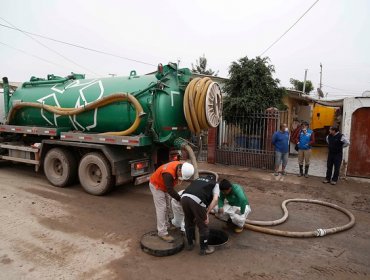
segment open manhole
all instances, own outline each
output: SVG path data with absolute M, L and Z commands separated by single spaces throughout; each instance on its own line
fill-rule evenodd
M 221 230 L 214 229 L 210 229 L 208 240 L 208 244 L 214 246 L 220 246 L 225 245 L 228 241 L 229 238 L 227 233 Z
M 218 179 L 218 174 L 214 172 L 205 170 L 199 170 L 199 177 L 201 178 L 205 178 L 209 180 L 212 180 L 217 181 Z
M 141 247 L 143 251 L 151 255 L 158 256 L 168 256 L 173 255 L 181 251 L 184 247 L 184 239 L 182 233 L 178 230 L 172 230 L 168 233 L 175 238 L 173 243 L 169 243 L 165 241 L 158 237 L 157 231 L 151 231 L 143 235 L 141 239 Z

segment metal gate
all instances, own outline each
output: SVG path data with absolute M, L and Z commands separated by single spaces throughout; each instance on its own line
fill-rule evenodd
M 347 175 L 351 176 L 362 177 L 370 178 L 370 125 L 369 127 L 370 119 L 370 108 L 360 108 L 355 111 L 352 115 L 351 132 L 351 143 L 349 147 L 349 155 L 348 162 Z
M 279 129 L 279 124 L 288 122 L 288 111 L 263 111 L 261 112 L 248 112 L 244 115 L 234 117 L 228 121 L 222 121 L 219 127 L 218 140 L 218 144 L 216 150 L 216 162 L 226 164 L 252 167 L 266 169 L 274 169 L 274 149 L 271 143 L 272 136 L 275 131 Z

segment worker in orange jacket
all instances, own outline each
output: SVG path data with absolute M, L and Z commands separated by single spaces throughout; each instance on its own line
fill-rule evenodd
M 186 162 L 182 163 L 179 161 L 174 161 L 165 164 L 161 166 L 154 172 L 150 178 L 149 186 L 153 196 L 154 203 L 156 210 L 157 226 L 158 236 L 165 241 L 169 242 L 173 242 L 174 238 L 168 234 L 169 219 L 170 209 L 170 197 L 174 198 L 175 200 L 180 201 L 180 195 L 173 188 L 178 184 L 178 180 L 188 180 L 193 176 L 194 172 L 194 168 L 192 164 Z

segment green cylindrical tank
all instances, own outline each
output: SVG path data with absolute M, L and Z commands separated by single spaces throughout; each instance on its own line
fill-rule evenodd
M 134 135 L 144 134 L 152 136 L 154 141 L 170 143 L 177 137 L 188 138 L 190 134 L 185 119 L 183 109 L 183 98 L 185 89 L 191 77 L 190 69 L 178 69 L 174 63 L 164 66 L 159 66 L 155 73 L 138 77 L 133 70 L 128 77 L 117 77 L 90 79 L 84 79 L 83 75 L 73 74 L 65 78 L 49 75 L 47 80 L 38 79 L 33 77 L 30 82 L 25 83 L 13 93 L 9 101 L 9 108 L 20 102 L 30 102 L 54 106 L 61 108 L 78 108 L 83 107 L 92 102 L 116 93 L 128 93 L 134 96 L 142 106 L 145 113 L 138 128 Z M 73 116 L 60 116 L 39 108 L 25 107 L 17 110 L 13 118 L 8 120 L 9 124 L 25 126 L 56 127 L 92 133 L 99 133 L 125 130 L 131 126 L 136 116 L 136 111 L 132 104 L 126 101 L 119 101 L 114 103 Z

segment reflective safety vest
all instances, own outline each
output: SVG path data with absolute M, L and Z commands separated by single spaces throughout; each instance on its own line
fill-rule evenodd
M 174 180 L 174 184 L 175 186 L 178 182 L 177 174 L 176 173 L 178 165 L 182 163 L 178 161 L 172 161 L 161 166 L 154 172 L 150 178 L 150 182 L 156 189 L 161 190 L 164 192 L 168 192 L 164 182 L 162 174 L 165 173 L 171 174 Z
M 207 179 L 205 178 L 199 178 L 195 180 L 184 190 L 183 195 L 186 194 L 190 194 L 195 196 L 199 198 L 202 203 L 207 207 L 209 206 L 212 201 L 213 197 L 213 189 L 215 188 L 216 182 L 217 181 Z

